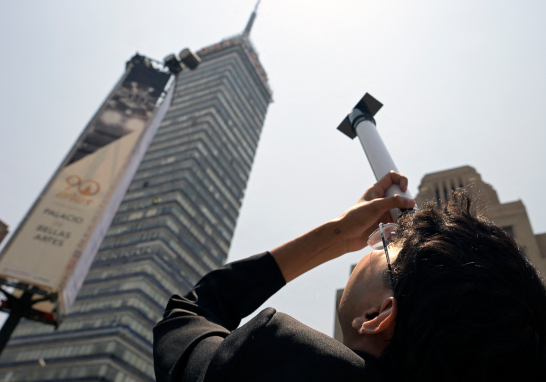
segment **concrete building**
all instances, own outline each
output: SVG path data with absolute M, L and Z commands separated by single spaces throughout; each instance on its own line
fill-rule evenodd
M 182 294 L 189 290 L 204 274 L 223 265 L 226 259 L 266 114 L 272 95 L 266 74 L 249 39 L 250 29 L 256 15 L 254 11 L 244 33 L 197 51 L 202 61 L 195 71 L 184 70 L 176 76 L 174 98 L 117 212 L 70 313 L 58 329 L 28 321 L 20 324 L 0 360 L 0 381 L 102 381 L 117 382 L 154 381 L 152 354 L 152 328 L 161 317 L 168 298 L 174 293 Z
M 473 167 L 463 166 L 453 169 L 427 174 L 423 178 L 419 187 L 419 192 L 415 199 L 419 207 L 427 202 L 438 203 L 449 199 L 451 193 L 457 189 L 464 188 L 477 198 L 485 209 L 485 216 L 502 228 L 513 237 L 529 259 L 539 270 L 542 274 L 546 276 L 546 233 L 534 234 L 524 205 L 521 200 L 505 203 L 500 203 L 498 196 L 493 187 L 482 180 L 481 176 Z M 341 328 L 336 314 L 334 333 L 334 338 L 341 342 L 342 338 Z M 338 289 L 336 297 L 337 302 L 344 289 Z
M 534 235 L 524 204 L 521 200 L 505 203 L 500 203 L 497 193 L 492 186 L 484 182 L 478 172 L 470 166 L 464 166 L 458 168 L 427 174 L 423 178 L 419 187 L 419 193 L 416 197 L 417 204 L 421 205 L 427 201 L 437 202 L 448 199 L 451 192 L 458 188 L 465 188 L 483 203 L 486 217 L 502 228 L 513 237 L 531 262 L 544 274 L 546 270 L 546 233 Z
M 2 241 L 7 235 L 9 231 L 8 230 L 8 226 L 4 223 L 1 220 L 0 223 L 0 244 Z

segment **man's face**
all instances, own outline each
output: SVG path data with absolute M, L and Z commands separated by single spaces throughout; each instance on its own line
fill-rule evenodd
M 385 280 L 385 273 L 388 268 L 385 254 L 383 250 L 369 252 L 360 260 L 351 274 L 340 300 L 338 307 L 338 314 L 344 338 L 344 344 L 346 339 L 354 338 L 360 335 L 358 332 L 359 326 L 357 318 L 362 317 L 369 320 L 373 319 L 379 312 L 380 307 L 384 300 L 392 296 L 393 293 L 389 286 L 388 279 Z M 397 252 L 396 248 L 390 247 L 388 251 L 392 262 L 395 260 Z

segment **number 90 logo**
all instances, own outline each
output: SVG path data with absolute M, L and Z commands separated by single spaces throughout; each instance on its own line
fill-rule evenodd
M 78 192 L 83 195 L 90 196 L 96 195 L 100 191 L 100 187 L 99 183 L 93 180 L 83 180 L 77 175 L 71 175 L 66 178 L 66 182 L 68 185 L 67 190 L 77 187 Z

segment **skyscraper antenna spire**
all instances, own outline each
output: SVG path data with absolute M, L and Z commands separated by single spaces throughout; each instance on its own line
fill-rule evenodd
M 243 37 L 244 36 L 248 38 L 256 16 L 257 9 L 259 5 L 261 0 L 258 0 L 254 9 L 249 20 L 243 33 Z

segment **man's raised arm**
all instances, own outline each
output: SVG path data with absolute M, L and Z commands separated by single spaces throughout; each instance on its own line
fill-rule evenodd
M 163 320 L 154 327 L 154 363 L 157 381 L 212 380 L 211 375 L 224 373 L 237 363 L 237 357 L 247 351 L 255 337 L 276 313 L 274 309 L 266 309 L 244 327 L 232 333 L 237 328 L 241 319 L 250 314 L 288 282 L 318 265 L 347 253 L 361 249 L 365 246 L 367 237 L 375 228 L 376 221 L 390 221 L 389 209 L 395 208 L 412 208 L 415 201 L 397 196 L 382 199 L 386 189 L 393 183 L 398 183 L 403 191 L 407 188 L 407 179 L 399 174 L 391 173 L 369 188 L 357 203 L 339 217 L 271 251 L 229 264 L 208 274 L 184 297 L 174 295 L 167 305 Z
M 308 271 L 328 261 L 347 253 L 356 251 L 364 248 L 368 237 L 378 226 L 379 222 L 388 222 L 393 220 L 388 212 L 392 208 L 408 209 L 414 207 L 416 201 L 397 195 L 383 199 L 386 190 L 393 184 L 398 184 L 403 192 L 407 191 L 408 178 L 392 171 L 367 190 L 363 196 L 348 210 L 336 219 L 329 221 L 299 237 L 280 246 L 271 251 L 287 283 Z

